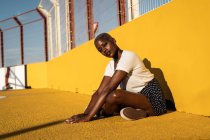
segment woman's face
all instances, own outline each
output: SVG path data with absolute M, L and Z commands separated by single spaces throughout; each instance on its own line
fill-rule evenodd
M 110 58 L 113 58 L 116 52 L 118 47 L 117 46 L 114 41 L 106 40 L 98 40 L 96 43 L 96 47 L 99 52 L 103 55 Z

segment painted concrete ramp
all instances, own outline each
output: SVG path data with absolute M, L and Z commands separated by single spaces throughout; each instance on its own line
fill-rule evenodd
M 92 140 L 96 139 L 105 140 L 134 140 L 141 139 L 148 140 L 152 139 L 161 140 L 165 139 L 169 140 L 173 139 L 188 139 L 192 140 L 203 139 L 210 139 L 210 118 L 202 116 L 189 114 L 178 112 L 170 112 L 164 115 L 157 117 L 151 117 L 135 121 L 127 121 L 118 116 L 97 120 L 85 123 L 75 124 L 71 125 L 63 123 L 63 120 L 76 113 L 81 113 L 87 104 L 90 98 L 90 95 L 80 94 L 69 92 L 47 89 L 30 89 L 28 90 L 21 90 L 0 92 L 0 96 L 5 96 L 5 98 L 0 99 L 0 139 L 15 139 L 13 140 L 21 139 L 28 140 L 26 139 L 35 140 L 39 139 L 60 140 Z

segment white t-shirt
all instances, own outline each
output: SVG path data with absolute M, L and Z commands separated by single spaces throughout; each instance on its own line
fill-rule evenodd
M 150 81 L 154 78 L 154 75 L 147 69 L 142 61 L 138 56 L 138 55 L 133 52 L 124 50 L 122 53 L 121 57 L 116 67 L 116 69 L 114 69 L 114 60 L 111 60 L 108 64 L 105 71 L 104 76 L 107 76 L 112 77 L 115 71 L 116 70 L 120 70 L 124 71 L 128 73 L 127 75 L 120 84 L 120 87 L 121 89 L 136 93 L 141 91 L 147 84 Z

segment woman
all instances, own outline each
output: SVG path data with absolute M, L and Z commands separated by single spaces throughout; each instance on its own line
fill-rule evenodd
M 85 111 L 81 114 L 75 115 L 71 117 L 64 122 L 69 123 L 73 123 L 86 122 L 91 120 L 95 115 L 99 116 L 101 115 L 106 116 L 110 116 L 115 115 L 120 112 L 121 117 L 128 120 L 135 120 L 146 117 L 150 116 L 159 115 L 166 113 L 166 107 L 162 91 L 157 81 L 154 76 L 144 65 L 141 59 L 133 52 L 120 49 L 116 43 L 116 40 L 107 33 L 102 33 L 96 37 L 94 43 L 97 50 L 103 55 L 107 57 L 114 58 L 108 64 L 105 71 L 104 76 L 100 85 L 97 91 L 93 94 L 89 104 Z M 121 89 L 116 89 L 120 85 Z

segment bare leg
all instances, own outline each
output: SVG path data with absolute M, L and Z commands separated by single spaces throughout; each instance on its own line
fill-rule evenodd
M 153 116 L 154 114 L 151 103 L 149 101 L 146 96 L 130 92 L 123 90 L 116 90 L 111 93 L 111 95 L 110 93 L 106 99 L 105 106 L 105 113 L 110 114 L 112 114 L 117 111 L 117 112 L 123 107 L 121 106 L 131 107 L 136 109 L 140 109 L 144 110 L 147 114 L 149 116 Z

